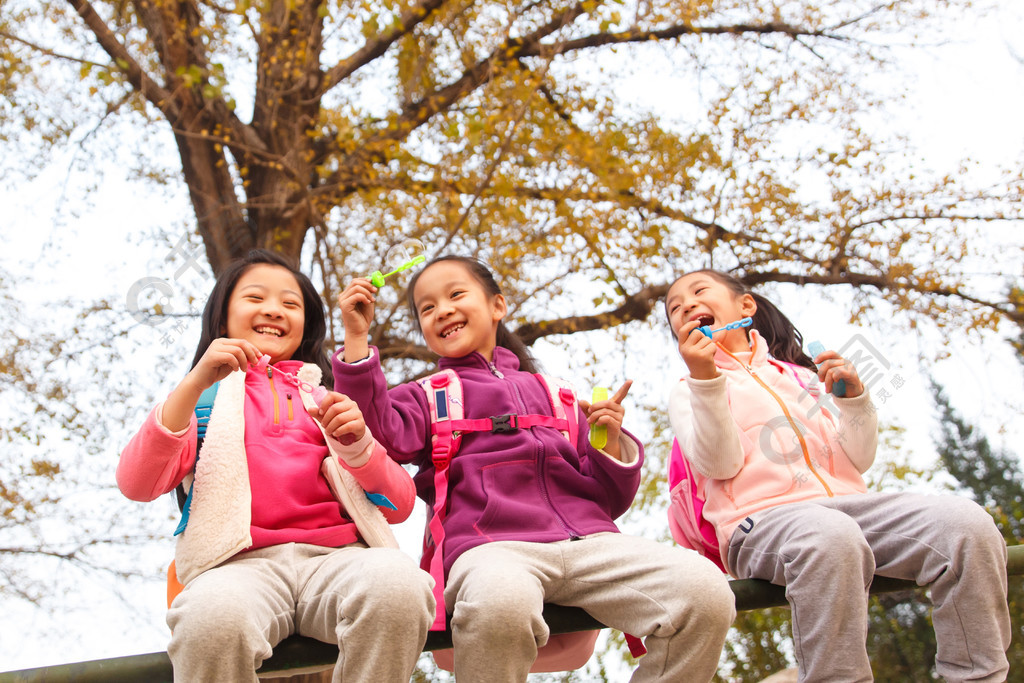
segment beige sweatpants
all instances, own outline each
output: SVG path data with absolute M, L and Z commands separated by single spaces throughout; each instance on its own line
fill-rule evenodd
M 726 634 L 735 616 L 734 597 L 723 572 L 695 552 L 641 538 L 605 532 L 577 540 L 550 543 L 494 542 L 472 548 L 453 563 L 445 591 L 446 605 L 453 605 L 452 626 L 455 674 L 459 683 L 522 683 L 549 633 L 541 614 L 544 602 L 581 607 L 603 624 L 644 639 L 649 653 L 642 657 L 632 677 L 632 682 L 698 682 L 711 680 L 717 667 Z
M 176 682 L 189 683 L 256 682 L 255 670 L 271 655 L 273 647 L 293 632 L 338 645 L 340 653 L 333 675 L 334 683 L 408 683 L 434 615 L 433 580 L 407 555 L 399 550 L 351 545 L 339 549 L 300 544 L 285 544 L 244 553 L 198 576 L 174 599 L 166 619 L 173 633 L 168 649 Z

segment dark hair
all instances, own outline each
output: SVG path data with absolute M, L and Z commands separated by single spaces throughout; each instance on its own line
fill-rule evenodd
M 431 266 L 440 262 L 455 262 L 461 264 L 482 287 L 489 296 L 501 295 L 502 291 L 489 268 L 480 261 L 474 258 L 452 255 L 444 255 L 433 259 L 413 275 L 407 287 L 407 302 L 417 329 L 422 333 L 419 322 L 419 318 L 414 298 L 414 290 L 419 277 Z M 523 341 L 506 327 L 503 321 L 499 321 L 496 334 L 496 344 L 509 350 L 518 357 L 521 370 L 532 373 L 540 372 L 536 361 Z
M 750 290 L 736 277 L 714 269 L 700 269 L 685 274 L 676 279 L 673 285 L 684 277 L 699 273 L 706 274 L 727 287 L 738 297 L 748 293 L 753 297 L 757 305 L 757 310 L 753 316 L 752 327 L 757 330 L 766 343 L 769 351 L 776 359 L 805 367 L 812 370 L 817 370 L 812 360 L 802 349 L 803 337 L 787 317 L 771 302 L 761 295 Z M 666 300 L 666 315 L 668 314 Z
M 333 387 L 333 379 L 330 361 L 324 349 L 326 330 L 325 310 L 322 298 L 308 277 L 299 271 L 296 265 L 282 254 L 263 249 L 249 251 L 247 256 L 231 262 L 219 275 L 202 314 L 202 327 L 200 339 L 192 363 L 193 369 L 214 340 L 225 335 L 226 329 L 228 304 L 239 279 L 254 266 L 262 264 L 277 266 L 287 269 L 295 278 L 303 295 L 304 313 L 303 339 L 291 359 L 319 365 L 323 374 L 322 381 L 328 388 Z

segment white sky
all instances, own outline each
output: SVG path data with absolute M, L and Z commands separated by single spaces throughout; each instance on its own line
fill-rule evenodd
M 79 207 L 74 192 L 85 180 L 66 173 L 66 164 L 56 159 L 53 170 L 36 181 L 1 194 L 5 211 L 0 223 L 5 248 L 0 253 L 0 267 L 25 283 L 13 292 L 24 301 L 40 304 L 68 295 L 84 301 L 104 296 L 122 300 L 132 283 L 147 274 L 170 280 L 181 262 L 164 262 L 168 247 L 154 236 L 183 234 L 188 211 L 184 194 L 171 199 L 148 193 L 109 172 L 90 209 Z M 985 173 L 996 164 L 1010 165 L 1024 159 L 1024 127 L 1020 124 L 1024 103 L 1024 66 L 1012 58 L 1007 43 L 1024 50 L 1024 2 L 1005 0 L 995 9 L 963 26 L 963 43 L 932 48 L 918 63 L 914 103 L 902 123 L 937 168 L 969 154 L 983 162 L 977 173 Z M 168 636 L 162 621 L 163 584 L 154 581 L 139 588 L 134 599 L 152 606 L 148 616 L 126 618 L 118 605 L 98 605 L 88 618 L 77 615 L 67 622 L 7 600 L 0 623 L 0 672 L 53 663 L 163 650 Z M 819 306 L 801 311 L 787 303 L 794 295 L 780 288 L 781 305 L 809 340 L 817 339 L 838 348 L 859 333 L 879 347 L 893 364 L 884 381 L 899 377 L 905 382 L 892 390 L 892 399 L 879 407 L 882 417 L 907 427 L 906 443 L 925 466 L 933 456 L 930 395 L 917 359 L 919 351 L 941 342 L 926 330 L 917 337 L 886 338 L 886 333 L 847 325 L 840 307 Z M 952 356 L 936 365 L 935 377 L 953 389 L 954 404 L 966 417 L 981 422 L 997 447 L 1004 445 L 999 433 L 1005 429 L 1006 444 L 1021 452 L 1024 373 L 1005 343 L 992 334 L 983 339 L 972 337 L 951 345 Z M 662 375 L 652 378 L 640 356 L 593 373 L 610 386 L 629 374 L 639 382 L 633 392 L 655 397 L 666 395 Z M 423 517 L 418 516 L 400 529 L 403 547 L 418 556 Z M 549 370 L 558 372 L 563 355 L 543 345 L 538 349 Z M 683 374 L 683 366 L 666 342 L 663 355 L 668 374 Z M 574 377 L 579 387 L 590 386 L 595 379 L 582 370 Z M 209 289 L 194 279 L 181 284 L 200 293 Z M 159 343 L 157 339 L 136 336 L 140 345 Z M 83 212 L 78 217 L 68 218 L 71 207 Z M 195 332 L 183 346 L 193 349 Z M 54 207 L 54 196 L 63 195 L 62 203 Z M 125 241 L 126 227 L 135 241 Z M 168 540 L 167 559 L 173 554 Z

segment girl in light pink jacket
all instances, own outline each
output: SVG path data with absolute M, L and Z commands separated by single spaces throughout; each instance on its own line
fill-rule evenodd
M 785 587 L 792 612 L 793 642 L 801 681 L 856 682 L 873 680 L 866 650 L 868 591 L 874 575 L 913 580 L 931 587 L 937 643 L 936 672 L 948 681 L 1004 681 L 1009 670 L 1005 653 L 1010 637 L 1006 592 L 1006 547 L 990 516 L 974 502 L 956 496 L 903 493 L 868 493 L 861 475 L 873 462 L 877 441 L 877 416 L 855 367 L 831 350 L 810 358 L 801 349 L 802 338 L 791 322 L 766 299 L 748 291 L 740 281 L 719 271 L 701 270 L 682 276 L 670 288 L 666 298 L 667 316 L 690 374 L 672 389 L 669 418 L 682 451 L 704 484 L 704 517 L 716 527 L 723 564 L 735 578 L 760 578 Z M 751 327 L 729 325 L 752 317 Z

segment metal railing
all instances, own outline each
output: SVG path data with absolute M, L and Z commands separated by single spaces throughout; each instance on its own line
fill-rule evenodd
M 0 673 L 0 683 L 60 683 L 73 681 L 79 683 L 171 683 L 173 679 L 172 667 L 166 652 L 153 653 L 57 665 Z M 285 676 L 332 667 L 338 657 L 337 646 L 301 636 L 291 636 L 276 646 L 272 657 L 264 662 L 258 673 L 261 677 Z M 738 612 L 786 605 L 785 589 L 762 580 L 747 579 L 731 581 Z M 602 624 L 581 609 L 556 605 L 545 605 L 544 618 L 553 634 L 604 628 Z M 875 594 L 921 588 L 913 582 L 875 576 L 870 593 Z M 1024 575 L 1024 544 L 1008 547 L 1008 575 Z M 424 651 L 451 648 L 451 633 L 445 631 L 429 633 Z

